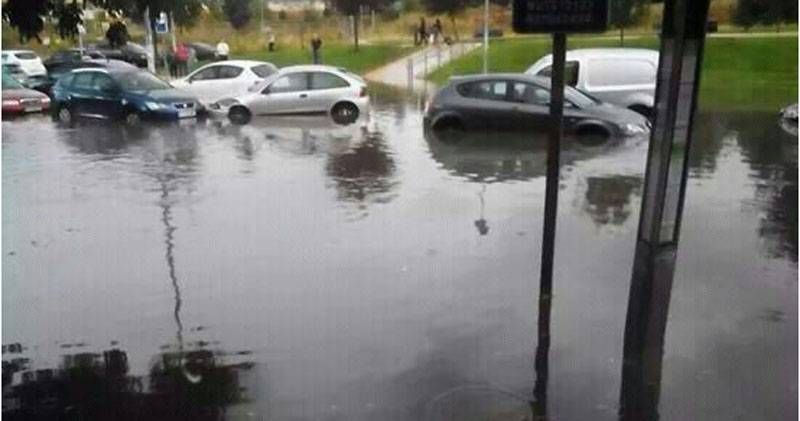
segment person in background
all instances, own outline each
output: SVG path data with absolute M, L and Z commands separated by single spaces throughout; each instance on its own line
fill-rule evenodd
M 312 56 L 312 60 L 314 64 L 321 64 L 321 55 L 320 50 L 322 45 L 322 41 L 319 36 L 319 35 L 315 33 L 311 40 Z
M 440 36 L 441 38 L 443 31 L 443 29 L 442 24 L 440 19 L 436 18 L 435 22 L 432 28 L 433 36 L 433 40 L 435 44 L 438 44 Z
M 228 60 L 230 48 L 223 38 L 217 45 L 216 48 L 216 53 L 215 53 L 217 60 Z
M 276 38 L 274 32 L 270 31 L 268 37 L 268 51 L 270 52 L 274 52 L 275 50 L 275 46 Z
M 188 72 L 188 63 L 190 56 L 190 52 L 188 47 L 183 43 L 178 43 L 175 49 L 174 56 L 175 65 L 176 69 L 176 75 L 179 77 L 185 76 Z
M 418 30 L 420 42 L 420 44 L 427 44 L 427 31 L 425 19 L 426 18 L 422 17 L 420 19 L 420 24 Z

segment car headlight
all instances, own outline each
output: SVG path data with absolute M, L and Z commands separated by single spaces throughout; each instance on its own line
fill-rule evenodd
M 634 124 L 624 124 L 620 127 L 624 135 L 630 136 L 642 134 L 647 133 L 648 129 L 646 125 Z
M 163 110 L 168 108 L 169 107 L 165 104 L 156 102 L 147 101 L 149 102 L 145 102 L 145 106 L 146 106 L 148 110 L 153 111 Z

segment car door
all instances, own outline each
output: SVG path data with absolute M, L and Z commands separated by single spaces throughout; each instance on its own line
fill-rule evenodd
M 309 112 L 312 108 L 309 102 L 309 72 L 297 72 L 287 74 L 278 78 L 262 91 L 263 99 L 259 101 L 255 112 L 258 114 L 285 114 Z
M 515 128 L 527 128 L 539 130 L 547 130 L 549 119 L 550 91 L 544 87 L 533 83 L 516 81 L 512 83 L 508 100 L 514 104 L 512 109 L 513 113 L 512 121 L 510 123 Z
M 505 80 L 487 80 L 483 81 L 472 82 L 459 86 L 459 91 L 464 99 L 456 107 L 456 111 L 465 119 L 464 124 L 469 128 L 499 130 L 509 128 L 514 121 L 513 106 L 507 100 L 509 82 Z
M 208 97 L 210 102 L 214 102 L 223 98 L 241 94 L 245 92 L 251 83 L 243 77 L 244 71 L 243 67 L 236 65 L 220 65 L 218 72 L 218 79 L 216 79 L 216 83 L 209 86 L 209 92 Z
M 310 74 L 311 89 L 309 93 L 309 105 L 312 112 L 326 112 L 330 110 L 336 101 L 348 95 L 351 89 L 350 83 L 341 77 L 330 72 L 316 71 Z
M 585 90 L 592 95 L 606 102 L 623 106 L 628 106 L 627 97 L 638 93 L 653 94 L 655 88 L 657 65 L 644 59 L 610 58 L 590 59 L 587 64 L 587 76 L 585 84 Z
M 219 77 L 219 71 L 221 66 L 217 65 L 210 65 L 197 70 L 188 76 L 184 81 L 175 84 L 176 87 L 183 89 L 195 95 L 202 103 L 210 103 L 213 96 L 214 89 L 214 85 L 217 81 Z
M 121 93 L 116 83 L 107 73 L 95 72 L 94 76 L 92 80 L 94 95 L 89 107 L 96 115 L 111 119 L 121 117 L 123 108 L 121 101 Z
M 96 72 L 92 71 L 83 71 L 75 73 L 67 97 L 67 101 L 74 115 L 91 116 L 96 117 L 95 112 L 96 108 L 93 105 L 94 90 L 93 85 L 93 77 Z

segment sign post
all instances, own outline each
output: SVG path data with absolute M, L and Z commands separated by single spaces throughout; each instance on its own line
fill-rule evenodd
M 550 124 L 547 161 L 544 220 L 541 260 L 538 325 L 538 339 L 535 364 L 536 378 L 531 405 L 534 420 L 543 420 L 547 418 L 547 390 L 550 337 L 550 319 L 552 299 L 552 286 L 560 165 L 560 150 L 563 131 L 564 78 L 566 47 L 566 34 L 572 32 L 601 32 L 606 29 L 608 16 L 608 0 L 515 0 L 513 6 L 513 30 L 519 33 L 551 33 L 553 37 L 553 60 L 551 77 Z M 487 34 L 485 26 L 484 33 L 485 38 Z

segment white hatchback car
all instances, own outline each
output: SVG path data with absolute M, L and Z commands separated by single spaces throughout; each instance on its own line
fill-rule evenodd
M 234 124 L 245 124 L 255 115 L 328 113 L 337 123 L 348 124 L 355 122 L 360 115 L 368 113 L 369 101 L 366 82 L 359 76 L 344 69 L 321 65 L 302 65 L 283 68 L 277 73 L 250 89 L 246 95 L 221 100 L 210 106 L 212 112 L 226 114 Z
M 4 64 L 17 64 L 26 77 L 47 76 L 47 71 L 41 59 L 33 51 L 27 50 L 3 50 L 1 54 L 2 62 Z
M 566 53 L 565 74 L 565 83 L 606 102 L 631 109 L 649 117 L 654 104 L 656 77 L 659 59 L 659 52 L 655 50 L 627 48 L 572 49 Z M 550 77 L 552 70 L 552 55 L 547 55 L 536 62 L 524 73 L 533 75 Z
M 185 77 L 171 82 L 173 86 L 193 94 L 205 105 L 213 103 L 223 98 L 244 94 L 251 87 L 278 71 L 276 66 L 267 62 L 244 60 L 229 60 L 212 63 L 199 68 Z

